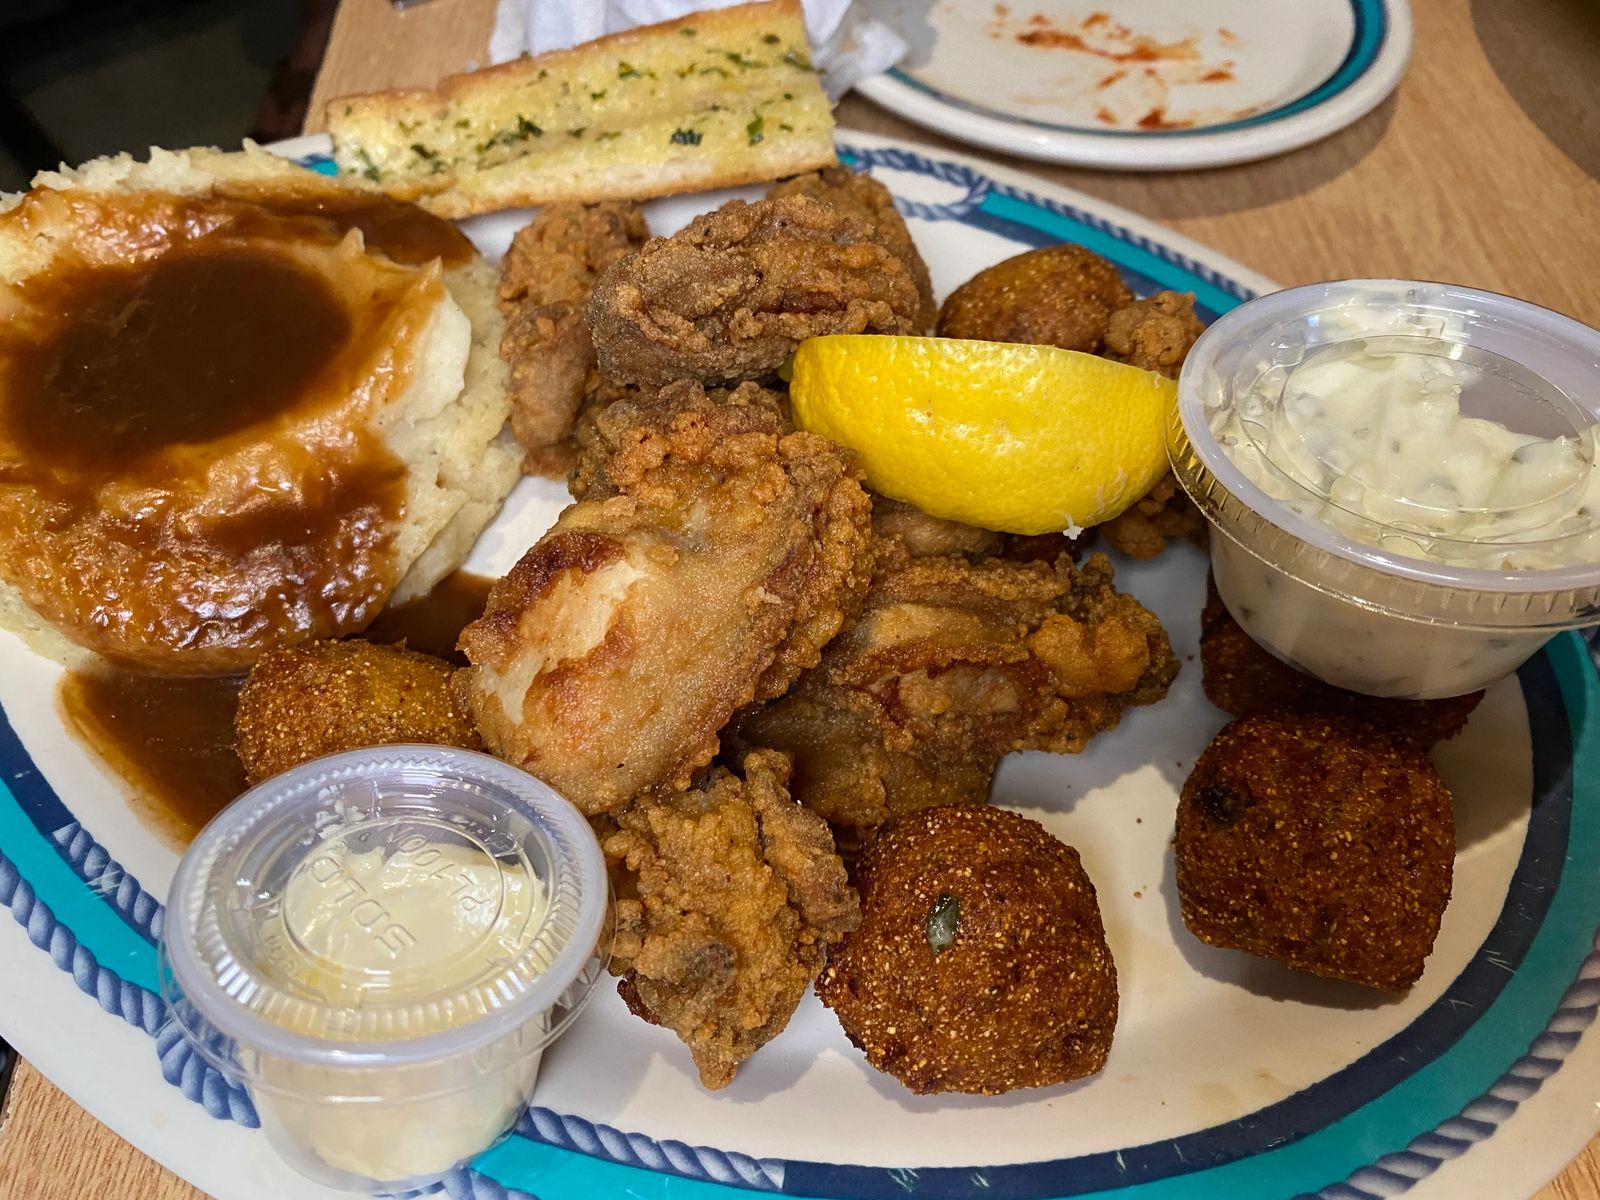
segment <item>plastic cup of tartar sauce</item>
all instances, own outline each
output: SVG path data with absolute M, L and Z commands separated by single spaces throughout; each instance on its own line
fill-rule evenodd
M 1259 297 L 1223 315 L 1196 343 L 1183 366 L 1168 449 L 1177 480 L 1209 519 L 1216 588 L 1233 616 L 1252 637 L 1284 661 L 1326 682 L 1377 696 L 1425 698 L 1464 694 L 1509 674 L 1560 630 L 1600 624 L 1600 490 L 1595 423 L 1600 417 L 1600 333 L 1558 313 L 1500 295 L 1447 284 L 1385 280 L 1354 280 L 1304 286 Z
M 604 970 L 611 907 L 603 855 L 583 815 L 538 779 L 487 755 L 436 746 L 398 745 L 351 751 L 304 764 L 256 786 L 207 824 L 182 860 L 171 886 L 161 942 L 161 986 L 175 1022 L 204 1061 L 248 1091 L 270 1143 L 299 1171 L 323 1183 L 354 1191 L 398 1191 L 425 1186 L 506 1134 L 530 1100 L 542 1050 L 574 1021 Z

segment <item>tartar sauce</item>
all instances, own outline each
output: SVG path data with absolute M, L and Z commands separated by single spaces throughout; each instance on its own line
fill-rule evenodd
M 1508 570 L 1548 568 L 1600 560 L 1600 471 L 1595 470 L 1592 426 L 1561 436 L 1536 436 L 1463 411 L 1463 393 L 1469 389 L 1486 393 L 1492 405 L 1495 388 L 1514 386 L 1478 366 L 1437 352 L 1444 344 L 1418 337 L 1375 337 L 1326 345 L 1292 368 L 1267 370 L 1232 405 L 1212 415 L 1215 438 L 1244 475 L 1285 506 L 1350 538 L 1400 555 L 1456 565 Z

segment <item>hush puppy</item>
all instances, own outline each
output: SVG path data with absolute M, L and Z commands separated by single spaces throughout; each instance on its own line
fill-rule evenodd
M 1269 712 L 1312 712 L 1360 720 L 1423 751 L 1458 734 L 1485 694 L 1481 691 L 1445 699 L 1417 700 L 1372 697 L 1338 688 L 1301 673 L 1254 642 L 1235 620 L 1218 595 L 1213 579 L 1208 578 L 1200 644 L 1203 689 L 1210 702 L 1236 718 Z
M 1015 811 L 987 807 L 947 806 L 914 811 L 887 823 L 861 860 L 856 880 L 862 908 L 861 925 L 833 950 L 815 989 L 872 1066 L 893 1075 L 914 1092 L 999 1093 L 1075 1080 L 1101 1071 L 1109 1052 L 1118 1011 L 1117 978 L 1093 887 L 1073 850 Z
M 376 745 L 415 742 L 482 750 L 481 740 L 450 684 L 456 669 L 441 659 L 400 648 L 353 640 L 312 642 L 270 652 L 257 661 L 241 690 L 235 726 L 235 747 L 251 785 L 302 763 L 341 751 Z
M 981 271 L 951 293 L 939 313 L 936 330 L 941 337 L 1049 345 L 1090 354 L 1102 352 L 1113 312 L 1133 303 L 1134 297 L 1111 262 L 1076 244 L 1064 243 L 1024 252 Z
M 1420 977 L 1450 895 L 1455 848 L 1451 794 L 1421 750 L 1350 719 L 1309 714 L 1271 714 L 1243 718 L 1226 727 L 1201 755 L 1181 794 L 1174 846 L 1182 918 L 1191 932 L 1205 943 L 1280 960 L 1295 969 L 1390 991 L 1405 991 Z

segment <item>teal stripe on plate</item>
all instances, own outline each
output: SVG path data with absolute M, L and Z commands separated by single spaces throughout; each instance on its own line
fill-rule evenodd
M 561 1149 L 515 1135 L 472 1161 L 472 1169 L 505 1187 L 530 1193 L 542 1200 L 594 1200 L 598 1197 L 631 1197 L 635 1200 L 727 1200 L 741 1196 L 751 1200 L 767 1193 L 691 1179 L 589 1157 L 577 1151 Z
M 982 201 L 980 211 L 997 218 L 1012 221 L 1082 245 L 1120 265 L 1127 266 L 1173 290 L 1194 292 L 1199 305 L 1214 312 L 1225 312 L 1241 303 L 1239 299 L 1192 273 L 1129 241 L 1023 200 L 991 192 Z
M 36 896 L 102 967 L 109 969 L 125 981 L 157 994 L 156 950 L 133 931 L 111 907 L 73 872 L 47 837 L 34 827 L 8 788 L 0 784 L 0 851 L 13 863 Z

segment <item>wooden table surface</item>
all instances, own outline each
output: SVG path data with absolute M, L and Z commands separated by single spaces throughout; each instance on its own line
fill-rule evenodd
M 1348 275 L 1444 279 L 1515 294 L 1600 326 L 1600 111 L 1595 83 L 1600 54 L 1600 8 L 1585 0 L 1412 0 L 1416 24 L 1415 59 L 1397 93 L 1362 121 L 1314 146 L 1259 164 L 1166 175 L 1111 174 L 1013 161 L 1015 165 L 1156 219 L 1287 285 Z M 71 1200 L 90 1195 L 146 1200 L 193 1200 L 201 1194 L 117 1139 L 23 1062 L 0 1120 L 0 1200 Z M 426 84 L 483 59 L 495 0 L 434 0 L 397 15 L 386 0 L 343 0 L 315 92 L 307 131 L 319 129 L 322 101 L 350 92 Z M 841 127 L 883 132 L 972 152 L 966 147 L 915 128 L 853 95 L 838 110 Z M 1598 1138 L 1537 1200 L 1600 1200 L 1600 1142 Z

